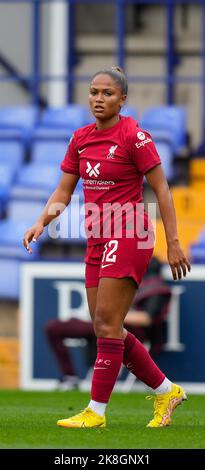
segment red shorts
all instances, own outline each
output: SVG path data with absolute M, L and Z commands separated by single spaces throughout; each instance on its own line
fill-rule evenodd
M 85 284 L 86 288 L 93 287 L 97 287 L 99 283 L 99 279 L 104 277 L 117 278 L 131 277 L 139 285 L 147 269 L 153 253 L 154 241 L 154 235 L 153 233 L 151 247 L 146 248 L 139 247 L 139 240 L 136 238 L 132 238 L 110 239 L 107 243 L 106 241 L 97 245 L 89 246 L 87 248 L 85 259 L 86 264 L 85 277 Z

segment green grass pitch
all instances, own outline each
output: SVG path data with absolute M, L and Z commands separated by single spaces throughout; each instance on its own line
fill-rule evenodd
M 114 393 L 107 410 L 108 426 L 103 429 L 66 429 L 55 426 L 57 419 L 70 416 L 78 412 L 88 404 L 89 394 L 80 392 L 34 392 L 12 391 L 0 391 L 0 449 L 9 449 L 25 448 L 32 449 L 152 449 L 205 449 L 205 397 L 201 395 L 190 395 L 188 401 L 177 408 L 173 416 L 172 426 L 160 429 L 149 429 L 145 427 L 152 415 L 153 402 L 145 400 L 145 394 L 139 393 L 130 393 L 126 394 Z

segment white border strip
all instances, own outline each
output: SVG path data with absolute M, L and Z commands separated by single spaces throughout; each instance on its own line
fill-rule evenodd
M 203 383 L 192 383 L 180 382 L 180 384 L 184 389 L 187 393 L 196 394 L 204 394 L 205 392 L 205 384 Z M 134 383 L 133 389 L 130 391 L 147 391 L 146 387 L 140 386 L 142 385 L 137 383 L 135 385 Z
M 188 273 L 187 277 L 181 279 L 180 282 L 192 281 L 196 281 L 205 280 L 205 265 L 199 265 L 201 266 L 196 265 L 198 266 L 192 266 L 191 271 L 192 272 Z M 171 270 L 169 266 L 168 265 L 164 265 L 162 271 L 163 277 L 168 280 L 173 280 Z
M 49 390 L 56 389 L 57 384 L 56 380 L 44 379 L 34 379 L 32 366 L 33 362 L 33 314 L 34 316 L 33 307 L 34 301 L 33 282 L 35 278 L 45 278 L 64 277 L 68 279 L 75 277 L 80 279 L 84 279 L 85 268 L 83 263 L 55 263 L 51 262 L 43 263 L 38 262 L 36 263 L 24 263 L 21 268 L 20 299 L 20 378 L 20 384 L 21 388 L 29 390 Z
M 114 391 L 118 393 L 141 392 L 147 394 L 151 394 L 150 389 L 141 383 L 136 382 L 130 386 L 126 383 L 126 379 L 125 382 L 119 381 L 115 384 Z M 190 383 L 180 382 L 180 385 L 184 388 L 185 392 L 193 394 L 201 395 L 205 394 L 205 384 L 203 383 Z M 82 391 L 89 392 L 91 388 L 91 381 L 87 380 L 83 380 L 79 385 L 79 389 Z

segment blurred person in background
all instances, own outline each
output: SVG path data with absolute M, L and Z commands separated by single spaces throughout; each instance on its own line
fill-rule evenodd
M 151 137 L 146 131 L 141 130 L 133 118 L 120 115 L 120 111 L 127 98 L 128 84 L 124 73 L 118 66 L 98 71 L 92 78 L 89 90 L 89 103 L 96 122 L 75 131 L 61 166 L 63 175 L 56 189 L 49 199 L 43 212 L 36 223 L 24 233 L 24 247 L 32 254 L 31 241 L 36 242 L 46 226 L 59 214 L 59 210 L 54 212 L 51 208 L 58 203 L 61 212 L 70 203 L 72 194 L 80 177 L 82 177 L 85 200 L 85 226 L 88 240 L 85 260 L 86 264 L 85 283 L 89 308 L 97 341 L 97 356 L 94 366 L 91 390 L 91 400 L 83 411 L 74 416 L 58 420 L 57 425 L 68 428 L 77 428 L 106 427 L 105 411 L 120 370 L 122 362 L 140 380 L 153 390 L 154 402 L 154 416 L 147 426 L 152 428 L 170 425 L 173 411 L 187 397 L 182 387 L 171 382 L 158 367 L 143 344 L 131 333 L 124 328 L 124 320 L 152 257 L 154 242 L 154 231 L 147 213 L 142 208 L 142 187 L 144 175 L 156 195 L 166 235 L 168 260 L 174 280 L 180 279 L 190 271 L 190 264 L 182 250 L 178 238 L 175 211 L 169 187 L 161 167 L 161 161 Z M 118 208 L 111 218 L 108 218 L 110 205 Z
M 153 257 L 135 296 L 133 303 L 125 318 L 124 324 L 125 328 L 133 334 L 142 342 L 148 344 L 150 355 L 154 356 L 160 352 L 163 343 L 162 324 L 167 314 L 171 295 L 171 289 L 161 276 L 161 262 L 155 257 Z M 49 320 L 45 325 L 45 333 L 50 346 L 59 366 L 61 373 L 61 377 L 58 388 L 61 390 L 68 390 L 77 388 L 79 380 L 75 370 L 69 348 L 65 343 L 66 338 L 85 338 L 88 342 L 88 349 L 93 356 L 92 351 L 94 344 L 93 340 L 95 336 L 93 326 L 91 321 L 87 321 L 76 318 L 71 318 L 66 321 L 58 319 Z M 89 361 L 89 355 L 88 353 L 87 364 Z

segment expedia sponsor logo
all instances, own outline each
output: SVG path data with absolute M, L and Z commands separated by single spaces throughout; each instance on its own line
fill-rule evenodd
M 147 144 L 153 141 L 152 140 L 151 138 L 150 138 L 148 138 L 140 142 L 135 143 L 135 146 L 138 148 L 143 147 Z

